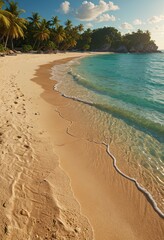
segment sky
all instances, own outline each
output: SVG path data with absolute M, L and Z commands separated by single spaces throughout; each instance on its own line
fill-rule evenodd
M 149 30 L 153 39 L 159 47 L 159 49 L 164 49 L 164 0 L 115 0 L 111 1 L 105 0 L 91 0 L 87 1 L 83 0 L 23 0 L 17 0 L 19 7 L 25 10 L 26 12 L 22 14 L 22 17 L 26 17 L 30 16 L 32 12 L 37 12 L 43 17 L 47 19 L 51 19 L 52 17 L 57 15 L 61 21 L 61 25 L 65 23 L 67 19 L 70 19 L 75 26 L 81 23 L 84 25 L 85 29 L 90 28 L 92 29 L 105 26 L 110 26 L 115 27 L 124 34 L 130 32 L 138 30 L 136 29 Z

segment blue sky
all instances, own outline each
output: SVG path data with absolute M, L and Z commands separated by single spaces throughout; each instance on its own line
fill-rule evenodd
M 111 1 L 105 0 L 90 0 L 88 1 L 80 0 L 22 0 L 16 0 L 19 4 L 20 8 L 27 10 L 22 16 L 26 17 L 31 15 L 31 12 L 37 12 L 43 17 L 49 19 L 53 16 L 58 16 L 62 23 L 69 19 L 76 25 L 82 23 L 85 27 L 85 28 L 89 27 L 94 28 L 105 26 L 111 26 L 115 27 L 123 33 L 125 33 L 137 30 L 139 28 L 144 30 L 148 30 L 152 33 L 152 37 L 156 42 L 160 49 L 164 49 L 164 0 L 115 0 Z

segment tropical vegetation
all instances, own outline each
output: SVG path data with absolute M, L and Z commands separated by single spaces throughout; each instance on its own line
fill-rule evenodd
M 0 0 L 0 51 L 7 49 L 5 48 L 14 49 L 20 49 L 21 51 L 28 52 L 33 50 L 36 51 L 48 51 L 60 50 L 64 51 L 69 50 L 80 50 L 84 51 L 88 50 L 97 51 L 130 52 L 156 52 L 158 48 L 153 40 L 151 40 L 151 35 L 149 31 L 143 31 L 141 30 L 123 35 L 114 27 L 105 27 L 92 30 L 87 28 L 85 31 L 83 25 L 74 26 L 70 20 L 67 20 L 63 27 L 60 23 L 60 21 L 56 15 L 49 20 L 42 18 L 37 12 L 33 12 L 27 19 L 21 17 L 24 10 L 20 9 L 17 2 L 13 1 L 8 1 Z

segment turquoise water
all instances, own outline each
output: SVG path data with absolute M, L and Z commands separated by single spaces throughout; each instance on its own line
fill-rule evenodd
M 115 54 L 111 55 L 101 55 L 82 59 L 81 64 L 77 66 L 73 73 L 74 81 L 94 92 L 103 98 L 103 104 L 101 100 L 98 104 L 97 107 L 114 115 L 115 116 L 123 119 L 137 128 L 139 128 L 151 133 L 162 141 L 164 140 L 164 54 Z
M 115 159 L 117 169 L 131 180 L 135 180 L 141 191 L 144 190 L 150 198 L 158 212 L 164 212 L 164 118 L 164 54 L 111 54 L 90 56 L 77 61 L 73 61 L 63 66 L 54 67 L 55 80 L 58 75 L 58 82 L 56 89 L 65 96 L 81 102 L 81 105 L 78 105 L 77 110 L 81 109 L 85 116 L 87 122 L 84 133 L 89 140 L 105 144 L 109 147 L 110 152 Z M 73 133 L 78 135 L 78 132 L 72 129 Z M 92 133 L 89 136 L 88 132 Z

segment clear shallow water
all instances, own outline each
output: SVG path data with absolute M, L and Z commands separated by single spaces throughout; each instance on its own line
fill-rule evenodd
M 85 110 L 87 122 L 86 131 L 90 132 L 90 140 L 101 142 L 109 145 L 111 154 L 116 158 L 118 168 L 125 174 L 134 179 L 146 190 L 150 193 L 157 204 L 159 209 L 164 213 L 164 144 L 163 146 L 164 138 L 164 54 L 113 54 L 109 55 L 100 55 L 87 57 L 63 66 L 54 67 L 54 75 L 57 73 L 59 82 L 56 89 L 66 96 L 92 105 L 90 106 L 82 105 L 81 108 Z
M 153 133 L 158 137 L 163 137 L 164 133 L 164 81 L 164 54 L 148 54 L 143 55 L 127 54 L 125 55 L 117 54 L 111 55 L 101 55 L 94 57 L 86 58 L 81 60 L 81 64 L 77 67 L 73 69 L 71 73 L 77 83 L 102 96 L 103 100 L 99 102 L 100 106 L 99 107 L 116 115 L 132 124 L 136 124 L 136 127 L 144 128 Z

